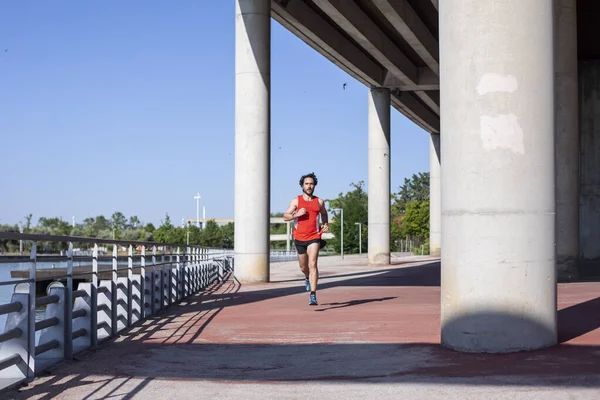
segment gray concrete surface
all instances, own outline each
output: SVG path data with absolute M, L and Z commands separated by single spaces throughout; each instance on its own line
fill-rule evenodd
M 557 271 L 560 280 L 572 280 L 578 278 L 579 234 L 579 162 L 580 142 L 579 138 L 578 87 L 577 23 L 576 0 L 557 0 L 556 5 L 556 46 L 555 51 L 556 67 L 556 95 L 555 99 L 556 117 L 556 235 Z
M 390 197 L 391 193 L 390 170 L 391 161 L 390 144 L 390 90 L 386 88 L 371 88 L 368 95 L 368 256 L 370 264 L 379 265 L 390 264 Z
M 440 167 L 441 160 L 440 143 L 440 134 L 430 134 L 430 150 L 429 155 L 430 163 L 430 255 L 438 257 L 441 255 L 441 190 Z
M 235 167 L 234 200 L 236 277 L 243 282 L 267 282 L 269 278 L 269 247 L 270 189 L 270 88 L 271 60 L 270 56 L 271 36 L 271 0 L 236 0 L 235 43 Z
M 600 142 L 598 138 L 600 130 L 600 111 L 598 107 L 600 100 L 600 60 L 587 60 L 580 63 L 580 102 L 581 122 L 580 177 L 580 265 L 579 271 L 582 277 L 593 275 L 600 276 L 600 229 Z
M 554 13 L 554 2 L 550 0 L 526 2 L 519 0 L 505 0 L 491 4 L 477 0 L 447 0 L 439 3 L 441 64 L 440 86 L 442 104 L 441 151 L 443 155 L 442 182 L 442 343 L 448 347 L 470 351 L 506 352 L 550 346 L 556 343 L 555 225 L 554 124 Z

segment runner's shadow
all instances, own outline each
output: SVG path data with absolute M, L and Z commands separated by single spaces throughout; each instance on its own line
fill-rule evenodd
M 334 306 L 327 308 L 314 310 L 317 311 L 325 311 L 339 308 L 343 308 L 358 305 L 380 301 L 395 299 L 397 297 L 383 297 L 385 298 L 368 299 L 358 300 L 354 300 L 346 302 L 328 303 L 321 304 L 324 306 Z

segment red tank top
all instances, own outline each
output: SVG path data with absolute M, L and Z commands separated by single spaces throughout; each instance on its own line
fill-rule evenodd
M 302 194 L 298 198 L 298 204 L 297 211 L 304 207 L 306 210 L 306 214 L 294 220 L 294 224 L 293 237 L 299 241 L 307 241 L 321 238 L 322 233 L 319 224 L 319 217 L 320 209 L 318 197 L 313 197 L 312 201 L 305 201 Z

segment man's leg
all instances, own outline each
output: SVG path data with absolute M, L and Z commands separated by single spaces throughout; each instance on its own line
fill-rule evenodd
M 310 305 L 317 305 L 316 300 L 316 295 L 318 280 L 318 268 L 317 263 L 320 247 L 319 243 L 313 243 L 308 246 L 307 252 L 308 256 L 309 277 L 311 289 L 311 298 Z M 312 300 L 314 295 L 314 301 Z
M 309 259 L 308 254 L 304 253 L 305 254 L 298 254 L 298 258 L 299 264 L 301 270 L 304 274 L 306 278 L 309 278 Z
M 296 248 L 298 256 L 299 266 L 301 270 L 305 277 L 305 287 L 307 291 L 310 291 L 310 285 L 308 281 L 309 279 L 309 272 L 307 248 L 306 246 L 302 244 L 296 243 Z

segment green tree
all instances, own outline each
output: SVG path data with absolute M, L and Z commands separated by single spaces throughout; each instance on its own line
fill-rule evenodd
M 26 224 L 24 228 L 24 232 L 26 233 L 30 231 L 31 227 L 31 223 L 33 215 L 34 214 L 27 214 L 29 215 L 25 216 L 26 222 Z
M 140 227 L 142 225 L 140 219 L 136 216 L 131 216 L 129 219 L 129 223 L 127 224 L 127 228 L 130 229 L 136 229 Z
M 222 248 L 224 239 L 223 234 L 217 223 L 213 220 L 208 220 L 206 226 L 202 232 L 202 245 L 208 247 L 218 248 Z
M 165 219 L 159 227 L 159 228 L 155 230 L 154 235 L 153 233 L 154 240 L 160 243 L 169 243 L 169 238 L 171 234 L 171 230 L 174 229 L 168 214 L 166 214 Z
M 406 208 L 409 203 L 413 201 L 423 201 L 429 197 L 429 184 L 430 186 L 429 172 L 424 173 L 414 174 L 410 179 L 405 178 L 404 183 L 399 189 L 398 193 L 392 195 L 393 200 L 392 213 L 395 216 L 403 214 L 406 212 Z
M 124 230 L 128 228 L 127 223 L 127 218 L 120 212 L 114 212 L 111 217 L 110 222 L 111 223 L 111 227 L 114 231 L 114 234 L 116 240 L 121 239 L 121 234 Z
M 408 236 L 420 238 L 426 240 L 429 236 L 429 211 L 430 203 L 429 198 L 422 201 L 413 201 L 408 204 L 402 223 L 401 232 L 402 236 Z
M 400 242 L 406 235 L 407 229 L 414 232 L 414 227 L 409 229 L 404 227 L 408 205 L 415 202 L 420 203 L 429 199 L 429 172 L 425 173 L 413 174 L 410 179 L 405 178 L 404 183 L 400 188 L 398 193 L 392 195 L 391 216 L 390 237 L 392 250 L 398 249 Z M 419 229 L 418 231 L 429 230 L 429 222 L 427 218 L 427 224 Z M 409 220 L 409 224 L 414 224 L 414 220 Z M 422 238 L 428 238 L 428 234 Z M 411 206 L 416 208 L 416 205 Z
M 368 249 L 368 196 L 363 187 L 365 182 L 361 181 L 357 184 L 350 184 L 354 189 L 344 194 L 340 193 L 336 199 L 329 200 L 330 206 L 329 214 L 330 220 L 329 226 L 331 231 L 335 237 L 329 241 L 337 253 L 341 251 L 341 242 L 340 238 L 341 230 L 341 219 L 339 214 L 332 214 L 331 208 L 342 208 L 344 211 L 344 254 L 359 253 L 359 240 L 358 227 L 354 224 L 357 222 L 361 223 L 362 233 L 362 249 Z
M 154 225 L 151 223 L 149 223 L 144 226 L 144 230 L 149 233 L 152 234 L 154 233 L 156 229 Z
M 233 249 L 234 247 L 234 223 L 231 222 L 221 227 L 221 231 L 223 235 L 223 246 L 224 248 Z

